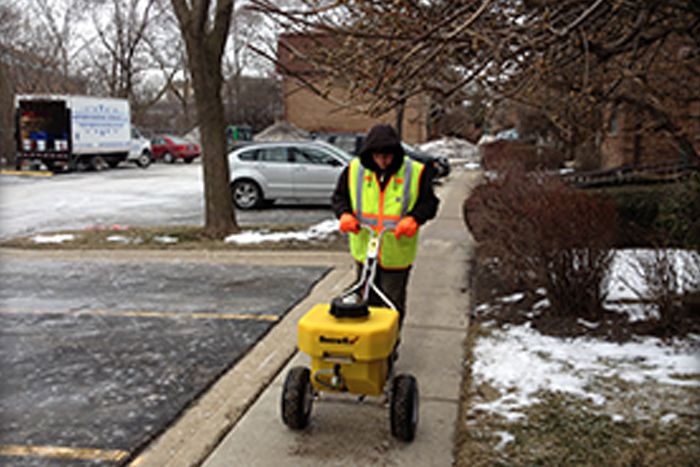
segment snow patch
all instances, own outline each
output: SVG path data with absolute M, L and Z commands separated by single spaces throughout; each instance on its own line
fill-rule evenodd
M 647 381 L 663 384 L 700 387 L 700 381 L 681 377 L 700 374 L 700 362 L 697 356 L 697 349 L 700 341 L 687 341 L 685 346 L 665 346 L 659 339 L 649 338 L 636 342 L 617 344 L 586 338 L 578 338 L 566 340 L 539 334 L 527 325 L 501 329 L 479 339 L 474 350 L 474 361 L 473 370 L 475 385 L 486 383 L 498 390 L 503 396 L 489 403 L 475 404 L 474 409 L 494 412 L 512 421 L 521 417 L 520 410 L 539 401 L 537 393 L 541 391 L 560 392 L 589 400 L 596 405 L 601 405 L 606 401 L 605 397 L 590 390 L 591 383 L 600 378 L 616 377 L 632 383 L 643 383 Z
M 470 159 L 476 161 L 480 160 L 479 150 L 477 146 L 464 139 L 449 137 L 431 141 L 418 146 L 420 150 L 435 156 L 440 156 L 448 158 Z
M 506 431 L 498 431 L 493 433 L 500 438 L 499 441 L 495 447 L 496 450 L 500 450 L 504 449 L 507 444 L 511 442 L 515 441 L 515 437 L 510 433 Z
M 515 303 L 519 302 L 524 299 L 525 295 L 524 293 L 520 292 L 506 296 L 498 298 L 501 302 L 506 303 Z
M 625 249 L 616 251 L 612 261 L 608 301 L 633 300 L 645 298 L 647 287 L 643 272 L 643 264 L 655 261 L 658 250 L 650 249 Z M 700 254 L 694 251 L 677 249 L 669 249 L 665 253 L 674 264 L 675 269 L 679 272 L 678 284 L 679 288 L 692 287 L 693 283 L 697 278 L 693 277 L 696 268 L 695 264 L 700 264 Z
M 164 235 L 166 236 L 155 236 L 154 235 L 153 240 L 159 243 L 168 244 L 173 244 L 178 242 L 178 238 L 170 236 Z
M 338 221 L 334 219 L 332 220 L 327 220 L 312 226 L 308 230 L 293 232 L 278 232 L 256 231 L 246 231 L 226 237 L 224 241 L 227 243 L 244 244 L 257 244 L 267 242 L 276 242 L 296 240 L 301 241 L 320 240 L 325 239 L 334 233 L 338 231 Z
M 106 236 L 106 241 L 111 242 L 117 243 L 128 244 L 133 243 L 133 239 L 129 237 L 126 237 L 122 235 L 111 235 L 107 237 Z
M 677 414 L 673 413 L 669 413 L 660 418 L 660 422 L 663 424 L 667 424 L 671 423 L 675 421 L 679 418 Z
M 58 234 L 54 235 L 37 235 L 30 238 L 34 243 L 41 244 L 58 244 L 63 243 L 68 241 L 72 241 L 75 239 L 75 235 L 71 234 Z

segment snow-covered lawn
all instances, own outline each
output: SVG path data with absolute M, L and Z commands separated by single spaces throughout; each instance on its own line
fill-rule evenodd
M 700 362 L 698 354 L 700 347 L 700 336 L 694 335 L 670 346 L 655 338 L 646 338 L 638 341 L 619 344 L 588 338 L 565 339 L 542 335 L 526 325 L 494 330 L 479 339 L 474 349 L 474 363 L 472 368 L 475 384 L 487 383 L 499 392 L 501 396 L 492 401 L 475 404 L 471 409 L 488 411 L 512 420 L 521 417 L 524 408 L 541 401 L 538 396 L 544 391 L 563 393 L 585 399 L 604 410 L 607 401 L 608 381 L 622 381 L 633 384 L 643 384 L 647 383 L 700 388 Z
M 700 335 L 694 333 L 668 342 L 652 337 L 638 337 L 626 343 L 615 343 L 590 337 L 563 338 L 542 335 L 527 322 L 521 325 L 499 325 L 487 321 L 474 326 L 469 389 L 470 404 L 465 414 L 465 429 L 473 445 L 463 444 L 463 451 L 469 454 L 491 452 L 484 458 L 506 460 L 505 464 L 532 463 L 543 465 L 576 454 L 575 449 L 568 453 L 567 444 L 578 445 L 563 432 L 582 430 L 579 436 L 588 436 L 576 423 L 590 424 L 602 427 L 596 436 L 616 436 L 615 449 L 626 450 L 636 442 L 653 443 L 668 436 L 669 426 L 684 437 L 697 433 L 700 404 Z M 644 298 L 647 291 L 642 265 L 657 257 L 653 250 L 622 250 L 615 253 L 609 286 L 609 298 L 615 311 L 627 313 L 632 320 L 650 317 L 649 304 L 631 303 Z M 697 268 L 700 263 L 698 252 L 669 250 L 664 253 L 672 259 L 678 271 L 679 288 L 698 290 Z M 545 440 L 562 451 L 552 457 L 542 454 L 543 446 L 533 446 L 529 443 L 540 436 L 537 426 L 542 415 L 559 417 L 556 422 L 562 426 L 562 434 L 553 433 Z M 492 308 L 508 304 L 517 307 L 524 295 L 515 293 L 475 306 L 473 313 L 483 315 Z M 700 454 L 699 450 L 689 453 L 686 441 L 673 452 L 683 461 Z M 531 318 L 539 314 L 542 300 L 521 312 Z M 598 324 L 579 320 L 584 327 L 595 328 Z M 536 294 L 542 296 L 545 291 L 539 289 Z

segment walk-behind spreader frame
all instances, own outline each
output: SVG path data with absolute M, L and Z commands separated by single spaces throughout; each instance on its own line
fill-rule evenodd
M 293 367 L 287 374 L 281 397 L 281 409 L 283 422 L 290 428 L 296 430 L 304 429 L 309 423 L 314 399 L 324 392 L 355 394 L 361 402 L 368 396 L 384 396 L 389 402 L 391 432 L 394 437 L 407 442 L 414 440 L 419 416 L 419 392 L 416 378 L 409 374 L 394 375 L 394 362 L 397 357 L 397 345 L 399 341 L 399 314 L 396 307 L 375 282 L 381 240 L 386 230 L 376 233 L 371 227 L 363 225 L 362 229 L 369 235 L 368 249 L 359 280 L 330 304 L 321 304 L 314 307 L 301 318 L 298 324 L 298 348 L 311 357 L 311 368 L 300 366 Z M 386 307 L 369 306 L 368 302 L 371 290 L 383 301 Z

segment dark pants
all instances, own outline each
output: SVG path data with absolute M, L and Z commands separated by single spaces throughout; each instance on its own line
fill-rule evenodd
M 405 316 L 406 292 L 407 285 L 411 268 L 400 270 L 388 270 L 382 269 L 378 265 L 375 278 L 375 283 L 397 308 L 400 315 L 400 324 L 401 326 Z M 369 306 L 387 306 L 381 298 L 372 290 L 369 297 Z M 357 262 L 357 279 L 361 278 L 363 264 Z

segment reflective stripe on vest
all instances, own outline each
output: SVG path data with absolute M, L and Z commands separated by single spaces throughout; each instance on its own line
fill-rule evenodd
M 348 182 L 353 213 L 361 223 L 369 225 L 376 231 L 383 229 L 393 230 L 397 227 L 399 220 L 411 210 L 417 201 L 421 174 L 424 165 L 405 157 L 402 166 L 390 179 L 382 192 L 375 173 L 365 169 L 357 158 L 350 162 Z M 403 236 L 398 241 L 393 234 L 387 232 L 383 238 L 379 254 L 380 265 L 388 269 L 403 269 L 409 267 L 415 258 L 418 236 L 410 238 Z M 358 234 L 350 234 L 350 248 L 353 258 L 362 263 L 365 259 L 369 236 L 368 232 L 363 230 Z

